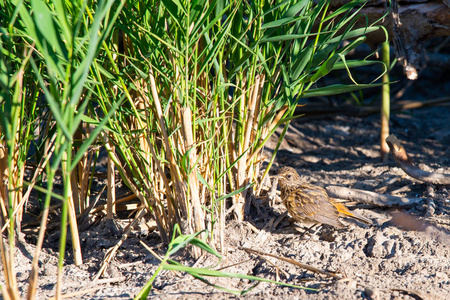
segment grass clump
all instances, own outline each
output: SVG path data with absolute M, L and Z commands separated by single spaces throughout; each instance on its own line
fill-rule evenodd
M 114 165 L 127 185 L 140 200 L 142 206 L 156 221 L 162 240 L 168 244 L 178 225 L 186 236 L 198 233 L 221 251 L 224 246 L 224 231 L 228 214 L 242 221 L 250 208 L 251 195 L 258 195 L 262 178 L 267 174 L 300 98 L 335 94 L 359 90 L 375 84 L 357 84 L 317 87 L 316 82 L 334 70 L 346 69 L 351 79 L 351 69 L 379 62 L 368 60 L 347 60 L 346 55 L 366 40 L 366 34 L 381 28 L 369 24 L 364 28 L 355 28 L 361 1 L 353 1 L 332 12 L 328 10 L 329 1 L 169 1 L 115 1 L 111 0 L 85 1 L 6 0 L 0 4 L 0 111 L 1 127 L 0 170 L 3 177 L 0 183 L 2 229 L 8 231 L 8 248 L 1 242 L 2 258 L 7 285 L 5 292 L 12 298 L 18 297 L 14 268 L 15 229 L 20 230 L 23 207 L 29 194 L 24 192 L 24 165 L 33 159 L 37 166 L 28 187 L 37 189 L 44 172 L 47 180 L 42 219 L 28 297 L 33 298 L 36 287 L 37 261 L 45 230 L 55 174 L 60 170 L 64 187 L 62 195 L 60 255 L 57 297 L 60 296 L 67 223 L 71 231 L 75 264 L 82 263 L 77 227 L 77 217 L 89 208 L 90 171 L 100 144 L 108 150 L 111 173 Z M 267 168 L 261 177 L 262 149 L 277 127 L 286 125 Z M 114 199 L 108 202 L 108 217 L 113 218 Z M 113 176 L 109 176 L 109 191 L 114 185 Z M 31 145 L 36 150 L 30 155 Z

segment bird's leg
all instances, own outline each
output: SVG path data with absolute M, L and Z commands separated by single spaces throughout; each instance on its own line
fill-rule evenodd
M 273 232 L 281 221 L 287 216 L 288 212 L 286 210 L 282 215 L 277 218 L 274 222 L 271 229 L 271 232 Z
M 300 237 L 301 238 L 303 238 L 306 233 L 310 233 L 310 236 L 308 240 L 309 241 L 313 235 L 317 234 L 317 233 L 320 229 L 321 228 L 321 224 L 313 224 L 313 225 L 309 227 L 304 231 Z M 315 227 L 318 227 L 313 231 L 311 230 Z

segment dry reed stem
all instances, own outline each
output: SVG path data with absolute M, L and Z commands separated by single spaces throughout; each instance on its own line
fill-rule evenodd
M 153 99 L 155 105 L 154 106 L 156 110 L 157 116 L 159 122 L 160 128 L 163 134 L 163 141 L 167 150 L 167 153 L 169 162 L 172 162 L 172 156 L 170 150 L 171 148 L 169 143 L 169 139 L 166 128 L 164 117 L 161 106 L 157 90 L 156 85 L 155 79 L 153 73 L 153 69 L 150 65 L 149 70 L 149 72 L 150 86 Z
M 233 209 L 234 213 L 238 220 L 242 222 L 244 219 L 244 205 L 245 199 L 243 193 L 239 193 L 233 197 Z M 239 188 L 243 185 L 245 177 L 246 163 L 244 161 L 244 157 L 243 155 L 237 163 L 237 170 L 236 179 L 237 188 Z M 239 145 L 239 149 L 232 147 L 234 155 L 232 156 L 232 160 L 235 161 L 237 160 L 239 156 L 243 154 L 245 150 L 245 142 L 241 141 Z M 245 97 L 246 92 L 242 92 L 240 101 L 241 105 L 239 109 L 240 111 L 240 117 L 243 123 L 243 119 L 245 114 L 244 103 L 246 102 Z M 243 91 L 246 81 L 244 77 L 241 83 L 241 87 Z M 250 89 L 254 88 L 252 86 Z M 237 131 L 235 128 L 234 131 Z M 234 133 L 237 135 L 238 133 Z
M 202 231 L 204 228 L 204 217 L 200 202 L 198 181 L 196 171 L 197 170 L 196 165 L 197 157 L 196 146 L 194 140 L 192 128 L 192 112 L 189 106 L 181 108 L 181 112 L 182 128 L 185 145 L 186 152 L 189 152 L 189 173 L 187 174 L 188 178 L 188 187 L 190 191 L 192 206 L 193 204 L 193 214 L 195 227 L 195 231 Z
M 170 139 L 168 135 L 159 97 L 153 72 L 153 69 L 150 65 L 149 74 L 151 92 L 153 99 L 154 107 L 156 111 L 156 116 L 158 120 L 161 130 L 163 134 L 163 141 L 165 145 L 167 159 L 174 187 L 176 191 L 177 198 L 177 202 L 184 211 L 187 212 L 186 201 L 183 185 L 183 183 L 180 179 L 180 174 L 179 170 L 177 170 L 175 161 L 172 152 L 172 148 L 170 144 Z M 161 233 L 163 237 L 164 242 L 168 242 L 168 235 L 162 233 L 166 233 L 164 229 Z M 179 142 L 178 146 L 182 145 Z
M 338 186 L 327 186 L 326 188 L 327 192 L 330 197 L 335 198 L 346 200 L 355 201 L 359 203 L 384 207 L 401 206 L 399 207 L 412 205 L 423 201 L 423 198 L 410 198 L 387 195 L 364 190 L 354 189 Z
M 261 101 L 263 93 L 263 89 L 265 84 L 265 74 L 261 74 L 260 77 L 260 83 L 258 89 L 258 93 L 257 102 L 255 106 L 255 111 L 254 115 L 264 117 L 264 115 L 260 115 L 261 107 Z M 258 125 L 260 121 L 259 118 L 254 118 L 252 135 L 250 139 L 254 142 L 256 138 L 256 134 L 258 129 Z
M 253 124 L 255 116 L 255 108 L 258 101 L 256 100 L 260 97 L 259 93 L 261 76 L 257 74 L 255 78 L 255 83 L 251 86 L 250 91 L 249 103 L 248 104 L 249 108 L 247 113 L 247 117 L 245 120 L 244 139 L 240 148 L 240 155 L 242 155 L 238 163 L 238 167 L 237 182 L 239 188 L 241 188 L 247 184 L 253 175 L 252 170 L 251 160 L 247 159 L 249 152 L 251 133 L 253 128 Z M 238 195 L 238 199 L 235 208 L 235 213 L 240 221 L 243 221 L 245 213 L 246 200 L 248 191 L 245 190 Z
M 79 295 L 83 295 L 84 294 L 93 292 L 98 290 L 102 288 L 103 287 L 93 287 L 95 288 L 91 288 L 84 290 L 78 291 L 71 293 L 66 294 L 62 294 L 58 296 L 52 297 L 47 298 L 47 300 L 61 299 L 66 299 L 75 297 Z
M 14 259 L 14 252 L 10 244 L 10 252 L 13 251 L 12 256 L 8 251 L 5 243 L 3 239 L 3 234 L 0 234 L 0 252 L 3 266 L 3 270 L 5 278 L 6 288 L 6 293 L 2 294 L 7 296 L 4 297 L 8 297 L 14 299 L 20 299 L 16 279 L 16 274 L 14 270 L 14 260 L 12 260 L 11 262 L 11 257 Z M 0 218 L 0 226 L 2 222 Z M 3 284 L 2 289 L 3 291 Z
M 11 299 L 9 295 L 8 289 L 4 287 L 6 286 L 2 285 L 1 286 L 1 294 L 4 300 L 9 300 Z
M 9 218 L 7 209 L 5 205 L 7 202 L 7 195 L 6 193 L 7 189 L 5 186 L 5 182 L 4 178 L 7 178 L 7 171 L 8 173 L 7 163 L 6 146 L 4 145 L 5 141 L 3 141 L 3 142 L 0 146 L 0 203 L 2 215 L 1 217 L 5 220 Z M 5 226 L 8 223 L 10 222 L 5 222 Z
M 83 174 L 84 174 L 82 183 L 81 187 L 81 191 L 84 192 L 82 195 L 83 210 L 80 212 L 84 212 L 85 209 L 90 206 L 91 184 L 91 180 L 93 179 L 91 176 L 91 166 L 95 155 L 94 151 L 98 151 L 98 149 L 94 150 L 95 149 L 92 149 L 86 163 L 85 162 L 84 167 Z M 92 170 L 92 173 L 94 173 L 94 170 Z
M 81 212 L 83 205 L 81 202 L 82 197 L 81 196 L 81 182 L 80 178 L 83 176 L 80 169 L 83 163 L 83 158 L 87 155 L 84 152 L 82 159 L 78 162 L 76 167 L 71 171 L 70 178 L 72 190 L 72 198 L 74 202 L 75 212 Z M 75 142 L 81 142 L 83 139 L 82 135 L 82 131 L 78 127 L 74 134 L 73 138 Z M 78 152 L 78 148 L 74 145 L 72 148 L 72 157 Z
M 187 175 L 188 185 L 188 189 L 190 193 L 192 208 L 193 218 L 188 217 L 188 222 L 194 221 L 194 228 L 191 226 L 189 226 L 192 231 L 193 228 L 194 232 L 198 232 L 204 230 L 204 225 L 205 217 L 202 209 L 200 200 L 199 195 L 199 191 L 196 167 L 197 154 L 196 152 L 192 129 L 192 112 L 189 106 L 181 108 L 181 113 L 182 129 L 184 138 L 185 146 L 186 151 L 189 151 L 188 155 L 189 159 L 189 173 L 185 175 Z M 198 258 L 201 253 L 200 249 L 196 247 L 192 248 L 195 259 Z
M 129 177 L 129 173 L 123 172 L 123 179 L 126 183 L 126 184 L 132 191 L 141 202 L 149 211 L 153 211 L 154 213 L 157 226 L 163 240 L 166 244 L 168 241 L 168 235 L 166 231 L 165 220 L 167 219 L 163 216 L 165 215 L 161 216 L 161 210 L 157 207 L 159 207 L 159 202 L 158 204 L 150 191 L 151 189 L 146 188 L 146 195 L 144 196 L 136 187 L 133 182 Z M 112 158 L 115 164 L 120 170 L 124 170 L 123 166 L 117 157 L 117 154 L 111 151 L 111 147 L 108 143 L 104 143 L 105 147 Z M 153 209 L 148 209 L 150 205 Z
M 81 211 L 80 196 L 80 187 L 77 180 L 78 179 L 77 168 L 76 168 L 71 172 L 70 177 L 71 186 L 72 190 L 70 195 L 73 202 L 74 208 L 75 213 Z
M 224 248 L 225 246 L 225 221 L 226 217 L 225 212 L 225 206 L 224 201 L 221 201 L 219 204 L 219 221 L 220 241 L 220 248 L 221 254 L 225 254 L 226 252 Z M 225 189 L 226 185 L 226 176 L 223 176 L 223 181 L 222 185 Z
M 20 232 L 22 217 L 23 219 L 23 206 L 18 206 L 22 199 L 23 189 L 22 191 L 23 184 L 24 168 L 19 168 L 19 152 L 20 154 L 19 145 L 21 142 L 20 138 L 19 133 L 22 127 L 17 123 L 21 121 L 17 120 L 14 120 L 13 128 L 15 137 L 13 141 L 14 143 L 14 151 L 12 157 L 12 163 L 11 170 L 9 170 L 13 175 L 9 177 L 10 179 L 9 185 L 10 197 L 12 197 L 13 209 L 19 207 L 15 220 L 17 232 Z M 15 106 L 14 104 L 20 105 L 23 100 L 23 87 L 24 69 L 24 65 L 22 65 L 19 70 L 17 77 L 17 84 L 21 92 L 19 92 L 18 99 L 13 103 L 13 107 Z M 28 57 L 31 56 L 32 51 L 33 50 L 29 49 Z
M 23 188 L 23 178 L 24 174 L 23 170 L 19 170 L 17 165 L 17 161 L 15 161 L 14 173 L 13 178 L 13 190 L 12 194 L 13 200 L 14 209 L 15 211 L 17 207 L 17 212 L 15 220 L 16 226 L 16 231 L 20 233 L 21 223 L 21 222 L 23 218 L 23 213 L 24 211 L 23 206 L 18 205 L 22 202 Z
M 16 208 L 18 204 L 15 196 L 19 192 L 21 193 L 22 189 L 18 190 L 15 189 L 15 184 L 17 184 L 17 174 L 13 175 L 10 173 L 17 173 L 14 169 L 17 165 L 17 161 L 14 157 L 18 158 L 16 153 L 12 159 L 13 170 L 12 171 L 8 165 L 7 147 L 4 143 L 0 148 L 0 184 L 1 194 L 0 202 L 8 204 L 8 206 L 2 206 L 2 210 L 4 212 L 3 219 L 0 217 L 0 224 L 1 226 L 4 219 L 8 219 L 9 200 L 11 196 L 13 205 L 12 209 Z M 6 285 L 7 285 L 7 292 L 12 299 L 20 299 L 18 295 L 18 290 L 15 269 L 14 267 L 15 261 L 14 249 L 15 245 L 14 233 L 11 232 L 12 228 L 10 228 L 9 236 L 12 235 L 12 239 L 9 239 L 8 250 L 3 240 L 3 235 L 0 231 L 0 248 Z M 22 210 L 19 208 L 19 215 Z M 18 219 L 16 218 L 16 223 Z
M 69 191 L 69 196 L 67 200 L 68 202 L 68 216 L 69 222 L 72 241 L 72 247 L 74 258 L 74 262 L 76 266 L 78 266 L 82 264 L 82 258 L 81 247 L 80 243 L 77 223 L 76 214 L 73 196 L 72 188 L 72 184 L 68 182 L 67 184 Z
M 104 185 L 102 189 L 97 195 L 97 196 L 94 200 L 79 217 L 80 223 L 81 225 L 84 221 L 92 211 L 93 214 L 94 213 L 98 211 L 100 211 L 103 209 L 97 210 L 97 208 L 99 208 L 100 207 L 104 209 L 104 205 L 97 207 L 96 206 L 96 210 L 93 210 L 93 209 L 100 198 L 104 191 L 107 187 L 107 185 Z M 118 204 L 116 203 L 120 201 L 124 202 L 123 198 L 115 203 L 116 206 Z M 125 199 L 126 202 L 129 199 Z

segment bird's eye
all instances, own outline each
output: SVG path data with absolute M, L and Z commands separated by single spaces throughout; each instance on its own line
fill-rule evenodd
M 287 177 L 289 179 L 293 176 L 290 174 L 288 174 Z

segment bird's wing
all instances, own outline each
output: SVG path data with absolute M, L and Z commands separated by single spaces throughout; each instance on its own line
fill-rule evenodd
M 294 218 L 296 217 L 305 218 L 315 222 L 326 224 L 340 228 L 344 227 L 338 219 L 338 212 L 334 205 L 330 203 L 326 191 L 322 188 L 316 186 L 312 187 L 306 185 L 302 185 L 291 192 L 289 196 L 293 207 L 292 208 L 296 215 L 292 212 Z

